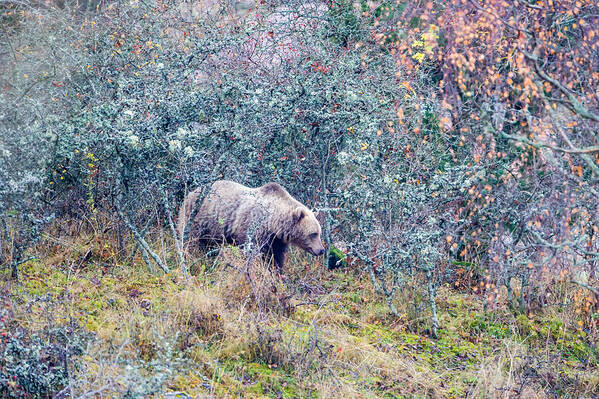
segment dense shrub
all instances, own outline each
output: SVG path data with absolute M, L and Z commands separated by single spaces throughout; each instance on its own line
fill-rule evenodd
M 519 131 L 534 124 L 534 134 L 547 116 L 572 129 L 565 109 L 548 115 L 541 106 L 524 104 L 538 98 L 527 80 L 525 89 L 509 86 L 505 105 L 490 91 L 477 87 L 477 78 L 486 87 L 497 75 L 514 67 L 508 63 L 496 70 L 490 46 L 479 46 L 475 38 L 469 42 L 489 68 L 477 71 L 460 44 L 462 34 L 471 40 L 469 24 L 452 25 L 441 4 L 351 4 L 347 1 L 270 3 L 245 8 L 234 4 L 189 4 L 173 1 L 100 4 L 94 9 L 25 6 L 17 3 L 6 8 L 21 15 L 10 23 L 2 50 L 10 54 L 0 65 L 4 89 L 0 94 L 0 219 L 4 222 L 0 255 L 15 270 L 51 215 L 86 219 L 88 228 L 103 232 L 115 223 L 119 236 L 125 227 L 134 235 L 147 262 L 152 258 L 164 271 L 176 265 L 185 266 L 180 244 L 178 257 L 153 252 L 145 237 L 173 226 L 174 211 L 187 191 L 225 177 L 254 187 L 275 179 L 297 198 L 320 211 L 326 242 L 336 242 L 365 268 L 395 314 L 395 300 L 409 276 L 425 283 L 412 288 L 428 301 L 436 330 L 434 295 L 440 282 L 455 278 L 461 266 L 469 265 L 478 270 L 477 290 L 484 290 L 488 304 L 497 300 L 499 285 L 524 308 L 529 307 L 537 285 L 548 265 L 555 271 L 581 265 L 590 270 L 597 260 L 596 162 L 588 127 L 576 132 L 587 151 L 577 158 L 562 145 L 553 153 L 548 142 L 531 142 Z M 454 5 L 459 19 L 470 20 L 459 5 Z M 526 46 L 510 27 L 504 27 L 521 46 Z M 488 18 L 481 31 L 493 31 Z M 520 285 L 516 296 L 511 285 L 515 279 Z M 518 69 L 532 72 L 527 68 L 516 58 Z M 589 124 L 597 122 L 575 111 Z M 472 13 L 485 12 L 470 4 Z M 514 48 L 525 56 L 527 47 Z
M 0 313 L 0 329 L 2 336 L 0 343 L 0 393 L 1 397 L 19 398 L 23 397 L 42 398 L 51 397 L 69 385 L 71 380 L 77 356 L 84 353 L 89 336 L 77 323 L 73 322 L 66 325 L 53 327 L 49 324 L 41 331 L 33 333 L 21 328 L 15 329 L 10 327 L 15 325 L 9 312 L 5 310 Z

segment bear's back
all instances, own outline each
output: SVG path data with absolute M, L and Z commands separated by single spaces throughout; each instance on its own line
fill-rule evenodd
M 236 194 L 246 193 L 252 190 L 252 189 L 241 184 L 228 180 L 218 180 L 213 183 L 210 192 L 223 194 L 225 193 Z

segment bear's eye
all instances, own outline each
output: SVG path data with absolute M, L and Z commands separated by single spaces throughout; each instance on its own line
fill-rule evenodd
M 313 239 L 317 238 L 318 234 L 318 233 L 315 232 L 315 233 L 310 234 L 309 238 L 310 237 L 312 239 Z

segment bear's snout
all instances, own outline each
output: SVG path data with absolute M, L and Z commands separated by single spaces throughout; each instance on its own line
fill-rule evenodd
M 323 247 L 320 248 L 315 250 L 314 249 L 310 249 L 310 251 L 313 255 L 318 256 L 320 256 L 324 254 L 325 252 L 325 248 Z

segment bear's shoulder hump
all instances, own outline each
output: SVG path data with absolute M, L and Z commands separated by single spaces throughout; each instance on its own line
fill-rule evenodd
M 285 197 L 289 195 L 285 189 L 279 184 L 275 182 L 270 182 L 260 187 L 260 190 L 266 195 L 274 195 L 282 197 Z

